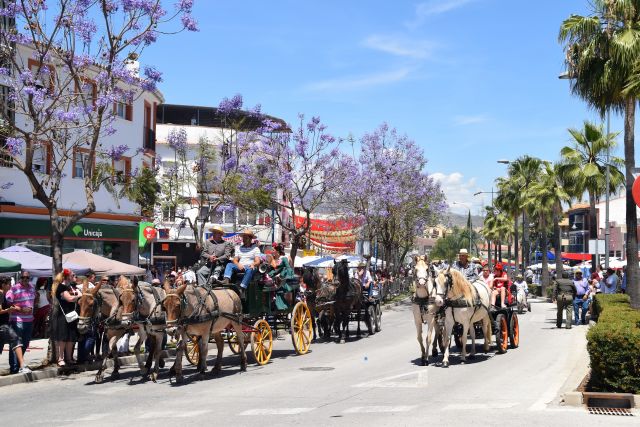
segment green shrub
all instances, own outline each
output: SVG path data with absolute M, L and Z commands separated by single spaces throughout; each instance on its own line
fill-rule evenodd
M 595 298 L 593 311 L 598 314 L 598 323 L 590 329 L 587 335 L 587 348 L 589 353 L 591 365 L 591 386 L 594 391 L 607 391 L 640 394 L 640 311 L 632 309 L 629 304 L 629 297 L 625 295 L 606 295 L 598 294 Z

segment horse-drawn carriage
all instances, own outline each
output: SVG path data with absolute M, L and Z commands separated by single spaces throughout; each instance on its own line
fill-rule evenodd
M 277 286 L 271 281 L 263 280 L 268 266 L 262 263 L 257 272 L 252 278 L 245 292 L 245 297 L 242 302 L 242 315 L 240 321 L 245 342 L 250 342 L 254 360 L 261 365 L 268 363 L 272 354 L 274 334 L 277 338 L 279 330 L 290 333 L 293 346 L 296 354 L 306 354 L 309 349 L 313 335 L 313 329 L 311 313 L 300 290 L 299 279 L 289 280 Z M 190 335 L 190 342 L 187 343 L 186 356 L 189 363 L 196 364 L 199 359 L 199 337 Z M 237 334 L 233 328 L 227 328 L 223 335 L 231 351 L 236 355 L 240 350 Z M 238 284 L 242 278 L 242 273 L 235 273 L 231 281 Z

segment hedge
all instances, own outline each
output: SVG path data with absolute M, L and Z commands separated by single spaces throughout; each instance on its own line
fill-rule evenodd
M 598 322 L 589 331 L 587 335 L 587 348 L 589 353 L 591 365 L 591 373 L 590 384 L 593 391 L 623 392 L 628 393 L 640 394 L 640 311 L 631 309 L 628 296 L 619 294 L 608 295 L 598 294 L 595 298 L 593 309 L 594 315 L 598 317 Z

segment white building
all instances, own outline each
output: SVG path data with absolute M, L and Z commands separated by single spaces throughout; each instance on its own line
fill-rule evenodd
M 238 208 L 228 211 L 209 211 L 209 203 L 200 206 L 200 193 L 197 185 L 187 185 L 180 189 L 186 203 L 172 209 L 158 210 L 156 217 L 156 227 L 159 231 L 158 237 L 153 246 L 153 263 L 162 270 L 179 268 L 192 265 L 197 260 L 199 255 L 195 244 L 196 240 L 192 229 L 188 224 L 187 218 L 194 222 L 198 221 L 199 227 L 204 223 L 205 231 L 212 225 L 221 225 L 226 233 L 226 238 L 231 238 L 245 227 L 251 227 L 256 233 L 260 241 L 267 244 L 273 241 L 279 242 L 284 240 L 280 226 L 272 222 L 272 211 L 251 212 Z M 187 144 L 186 157 L 189 169 L 196 165 L 198 158 L 197 148 L 201 138 L 206 138 L 215 152 L 216 159 L 207 165 L 209 170 L 218 171 L 222 168 L 220 158 L 223 158 L 223 135 L 228 135 L 229 130 L 224 128 L 216 108 L 164 104 L 159 106 L 157 111 L 156 144 L 159 172 L 159 179 L 169 170 L 177 167 L 174 149 L 168 145 L 168 136 L 172 130 L 184 129 L 187 136 Z
M 89 250 L 95 253 L 138 265 L 138 243 L 139 223 L 142 219 L 139 205 L 126 199 L 116 200 L 103 188 L 94 194 L 96 211 L 80 221 L 77 227 L 70 227 L 65 236 L 64 252 L 80 249 Z M 50 224 L 47 210 L 32 194 L 31 187 L 24 174 L 0 157 L 0 184 L 6 188 L 0 189 L 0 249 L 19 243 L 26 243 L 31 249 L 38 249 L 44 253 L 49 253 Z M 126 175 L 145 166 L 152 167 L 155 159 L 155 120 L 157 106 L 164 101 L 160 92 L 144 92 L 130 105 L 118 103 L 113 106 L 116 117 L 114 125 L 116 131 L 113 135 L 101 137 L 100 150 L 107 151 L 114 146 L 127 145 L 129 149 L 122 158 L 113 164 L 115 170 Z M 65 165 L 58 202 L 62 214 L 69 214 L 86 206 L 83 164 L 82 160 L 88 150 L 76 147 L 71 158 Z M 43 175 L 51 173 L 52 144 L 46 141 L 35 148 L 33 168 Z M 18 57 L 31 58 L 29 46 L 17 45 Z M 0 89 L 4 95 L 8 93 L 8 81 L 0 81 Z M 3 108 L 7 111 L 6 96 L 3 96 Z M 114 180 L 123 179 L 123 186 L 127 180 L 116 175 Z M 26 120 L 22 115 L 13 120 Z M 30 58 L 28 68 L 32 67 Z

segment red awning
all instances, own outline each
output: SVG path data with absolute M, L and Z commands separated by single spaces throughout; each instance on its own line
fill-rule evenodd
M 567 253 L 563 252 L 562 254 L 562 258 L 565 259 L 573 260 L 578 261 L 582 261 L 591 260 L 592 256 L 591 254 L 586 253 Z

